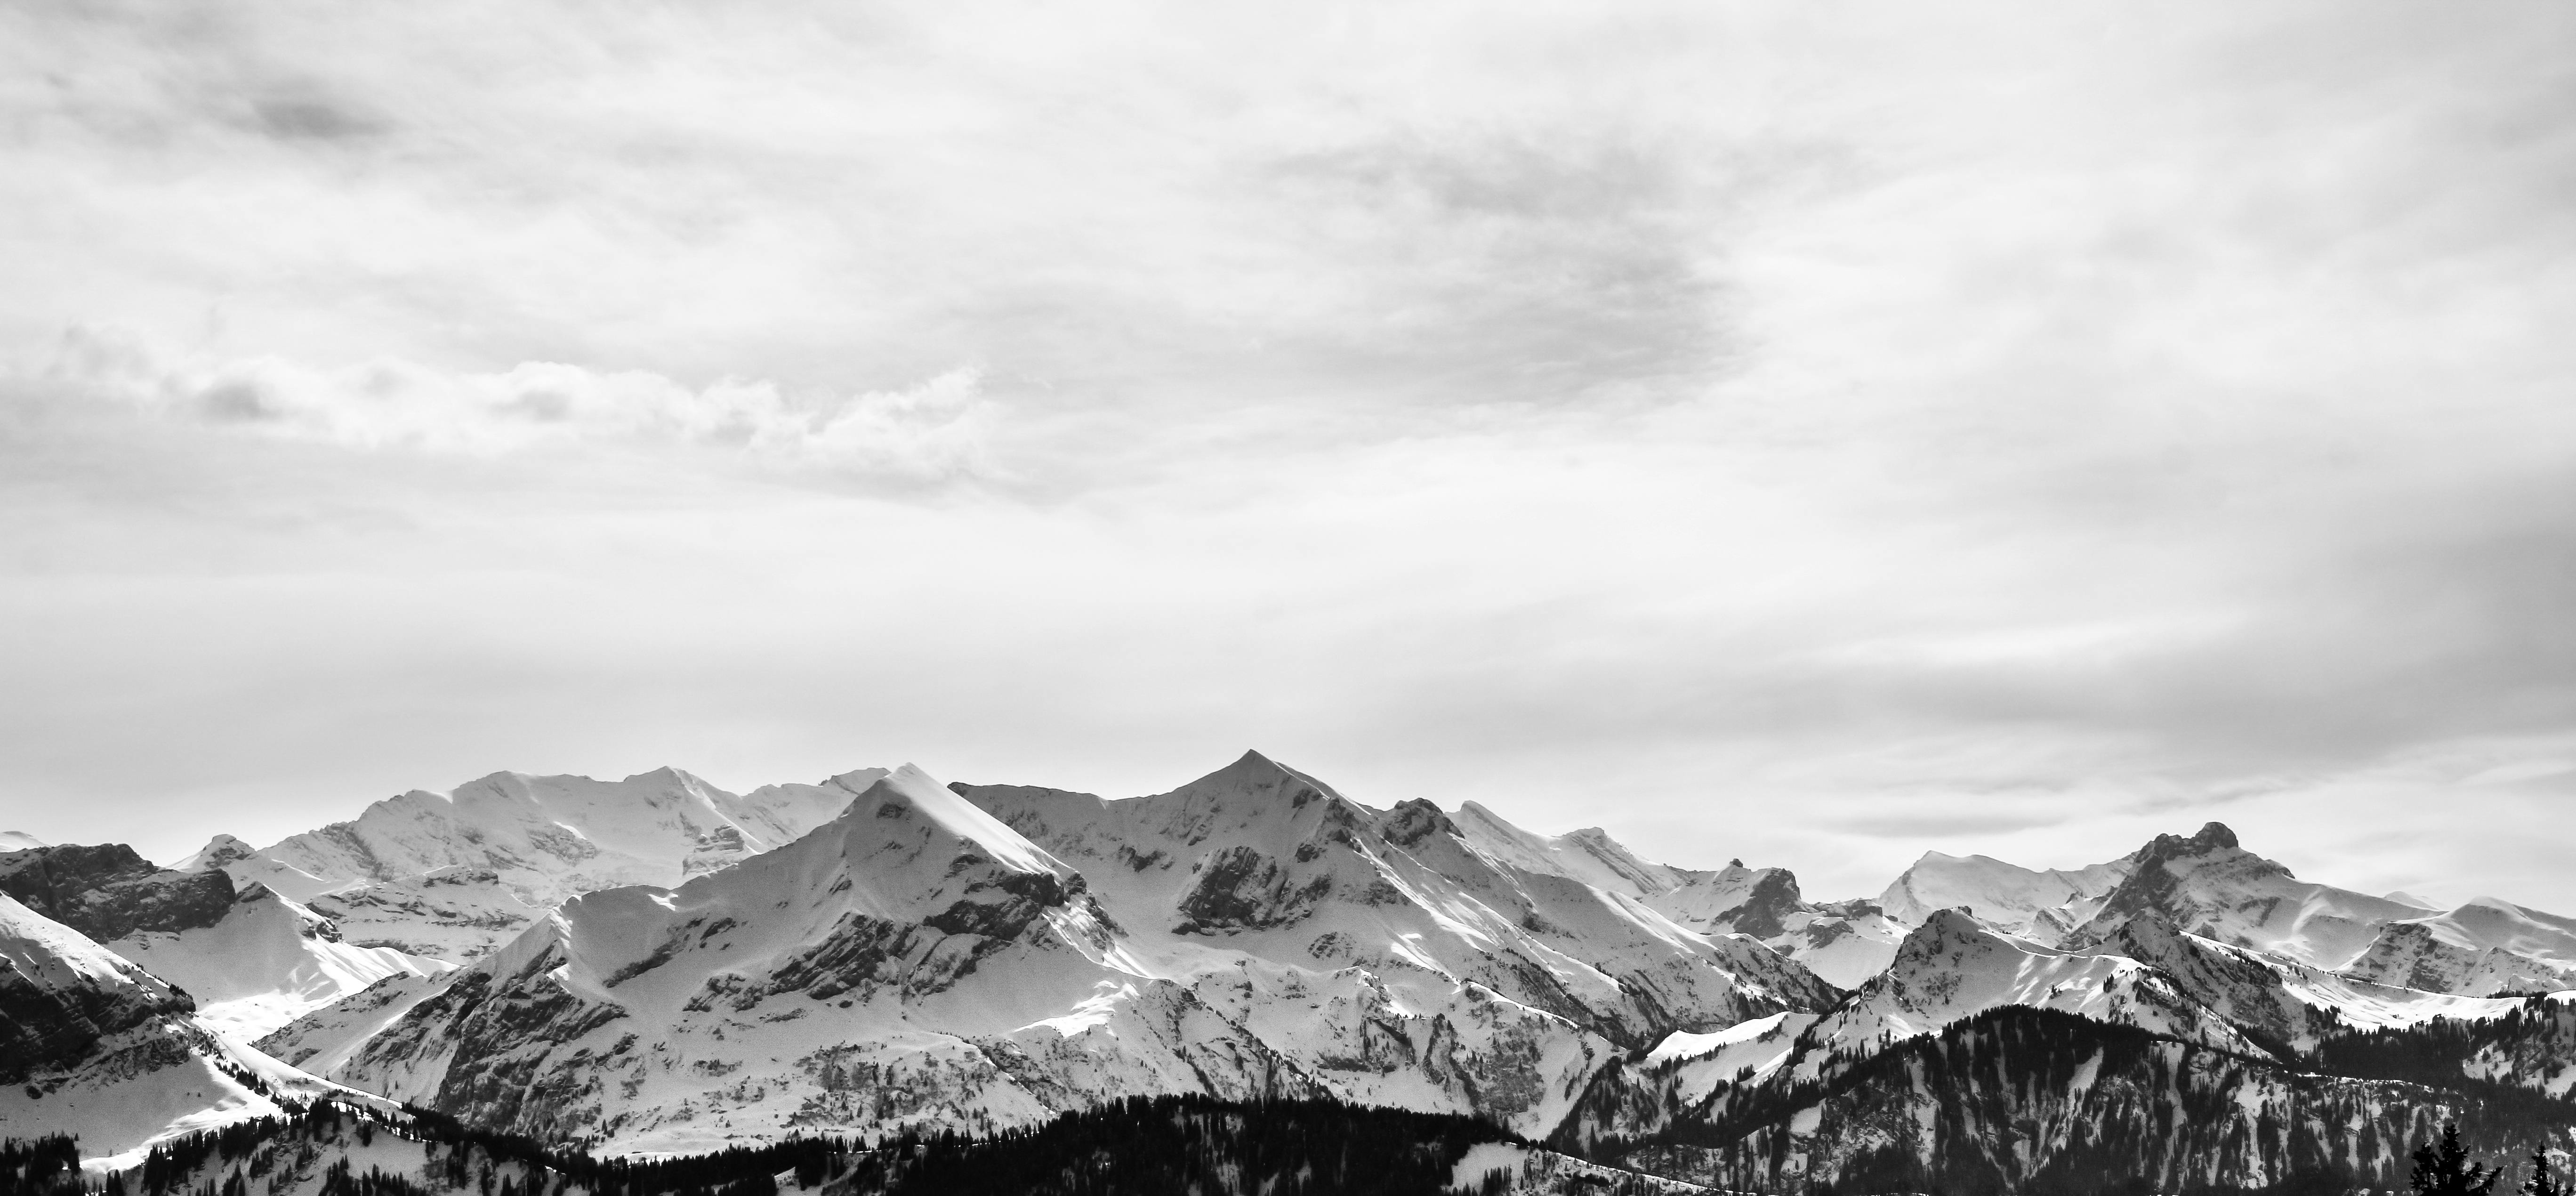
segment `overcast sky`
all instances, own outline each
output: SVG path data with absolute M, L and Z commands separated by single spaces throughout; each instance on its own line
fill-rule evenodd
M 410 787 L 443 790 L 497 769 L 618 776 L 672 763 L 734 789 L 910 760 L 947 779 L 1155 793 L 1258 747 L 1368 803 L 1477 800 L 1536 830 L 1601 825 L 1655 859 L 1791 866 L 1815 897 L 1872 894 L 1925 849 L 2077 865 L 2216 818 L 2311 880 L 2576 909 L 2576 53 L 2568 4 L 1492 5 L 110 4 L 30 1 L 0 15 L 0 826 L 175 858 L 219 830 L 267 843 Z

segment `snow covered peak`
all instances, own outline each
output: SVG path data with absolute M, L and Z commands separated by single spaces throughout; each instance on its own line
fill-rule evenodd
M 889 775 L 889 770 L 878 768 L 867 768 L 836 774 L 828 779 L 828 783 L 855 793 L 863 790 Z
M 2079 926 L 2060 937 L 2065 946 L 2102 942 L 2130 919 L 2150 912 L 2169 921 L 2175 928 L 2223 944 L 2269 952 L 2306 965 L 2338 969 L 2361 953 L 2388 922 L 2421 918 L 2425 911 L 2378 897 L 2298 880 L 2287 867 L 2242 848 L 2225 825 L 2211 822 L 2191 838 L 2162 834 L 2130 857 L 2130 870 Z
M 1249 750 L 1225 767 L 1183 785 L 1166 796 L 1188 804 L 1203 804 L 1238 809 L 1247 801 L 1302 806 L 1317 796 L 1335 802 L 1348 801 L 1322 782 L 1268 758 L 1256 750 Z
M 2223 823 L 2210 821 L 2192 836 L 2186 837 L 2168 833 L 2159 835 L 2128 858 L 2140 866 L 2185 857 L 2207 856 L 2219 852 L 2241 850 L 2237 835 Z
M 2160 1034 L 2245 1054 L 2260 1050 L 2229 1022 L 2214 1018 L 2156 968 L 2127 957 L 2105 953 L 2081 954 L 2061 951 L 2002 934 L 1960 909 L 1935 909 L 1904 939 L 1888 969 L 1864 984 L 1801 1036 L 1801 1074 L 1812 1077 L 1831 1052 L 1870 1051 L 1890 1043 L 1929 1033 L 1983 1011 L 2007 1005 L 2052 1009 L 2104 1021 L 2138 1026 Z
M 2071 870 L 2033 870 L 1981 855 L 1961 857 L 1929 851 L 1885 890 L 1877 901 L 1889 917 L 1906 924 L 1920 923 L 1937 910 L 1959 908 L 2004 932 L 2049 942 L 2089 917 L 2099 904 L 2136 865 L 2128 859 Z
M 746 1009 L 766 995 L 795 995 L 772 1012 L 796 1011 L 855 990 L 896 995 L 885 1016 L 951 989 L 999 952 L 1023 948 L 1048 953 L 1067 945 L 1062 933 L 1094 933 L 1081 875 L 917 768 L 909 764 L 878 777 L 833 820 L 790 844 L 672 888 L 634 885 L 577 895 L 476 965 L 459 984 L 556 984 L 581 1000 L 642 1016 L 673 1017 L 705 1004 L 711 990 L 742 997 Z M 1017 997 L 967 1013 L 979 1034 L 1023 1024 L 1030 1012 Z M 1054 1012 L 1082 998 L 1080 986 L 1064 992 L 1032 987 L 1024 996 Z
M 1933 911 L 1900 942 L 1894 967 L 1939 957 L 1953 952 L 1963 945 L 1987 943 L 2001 938 L 1963 909 L 1946 908 Z
M 337 890 L 419 876 L 454 867 L 492 871 L 516 897 L 540 909 L 582 892 L 637 883 L 667 885 L 778 846 L 840 814 L 857 790 L 840 780 L 823 786 L 775 786 L 737 797 L 677 768 L 665 767 L 611 782 L 573 775 L 547 776 L 501 771 L 471 781 L 444 795 L 416 790 L 372 804 L 355 820 L 295 836 L 225 866 L 240 879 L 261 881 L 300 901 Z M 885 774 L 872 770 L 844 776 L 871 782 Z
M 172 866 L 172 871 L 187 872 L 200 872 L 216 869 L 256 854 L 256 850 L 252 845 L 229 834 L 217 834 L 202 848 Z
M 1678 870 L 1642 860 L 1598 828 L 1586 828 L 1555 836 L 1545 836 L 1524 830 L 1477 802 L 1467 801 L 1453 818 L 1463 839 L 1500 862 L 1532 872 L 1562 876 L 1640 899 L 1676 887 L 1683 879 Z
M 915 765 L 908 763 L 877 779 L 850 804 L 835 824 L 850 825 L 911 815 L 924 820 L 955 839 L 981 848 L 1002 866 L 1021 873 L 1048 873 L 1069 879 L 1075 870 L 946 786 Z

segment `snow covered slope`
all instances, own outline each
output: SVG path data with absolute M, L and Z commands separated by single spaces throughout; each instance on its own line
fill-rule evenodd
M 0 1136 L 28 1138 L 55 1133 L 77 1133 L 87 1156 L 111 1155 L 170 1134 L 279 1112 L 266 1091 L 316 1089 L 319 1085 L 268 1058 L 222 1041 L 195 1018 L 187 995 L 86 937 L 6 896 L 0 896 Z
M 2485 995 L 2509 992 L 2548 992 L 2576 987 L 2576 921 L 2483 895 L 2447 913 L 2387 923 L 2345 970 L 2356 977 L 2435 991 Z
M 1709 935 L 1739 934 L 1755 938 L 1840 988 L 1856 985 L 1885 966 L 1906 929 L 1869 902 L 1818 904 L 1805 901 L 1794 874 L 1781 868 L 1747 868 L 1739 859 L 1716 871 L 1697 870 L 1645 861 L 1595 827 L 1544 837 L 1519 828 L 1478 803 L 1468 801 L 1452 819 L 1462 839 L 1493 860 L 1534 873 L 1560 876 L 1633 898 L 1679 924 Z
M 293 1020 L 391 976 L 430 976 L 454 969 L 453 964 L 382 947 L 360 947 L 342 941 L 340 931 L 330 920 L 255 883 L 242 889 L 224 918 L 209 926 L 174 931 L 140 930 L 106 944 L 110 950 L 186 990 L 197 1002 L 201 1021 L 237 1042 L 250 1042 Z
M 339 928 L 344 940 L 355 946 L 392 949 L 412 955 L 459 963 L 479 958 L 515 937 L 549 911 L 516 895 L 493 870 L 454 866 L 387 881 L 355 885 L 316 895 L 303 903 Z
M 193 1005 L 183 993 L 62 924 L 44 917 L 11 897 L 0 895 L 0 982 L 0 1072 L 0 1084 L 20 1083 L 31 1073 L 84 1061 L 94 1043 L 160 1018 L 193 1012 Z
M 2149 911 L 2195 935 L 2328 969 L 2344 966 L 2365 950 L 2386 922 L 2421 917 L 2423 910 L 2387 899 L 2299 880 L 2284 866 L 2242 849 L 2230 828 L 2213 821 L 2192 836 L 2161 835 L 2127 859 L 2130 868 L 2087 919 L 2064 936 L 2068 944 L 2101 940 L 2130 918 Z
M 370 805 L 359 817 L 254 850 L 231 836 L 218 836 L 183 867 L 222 870 L 244 884 L 256 883 L 303 903 L 338 925 L 352 943 L 455 961 L 475 959 L 515 937 L 565 899 L 601 889 L 640 884 L 667 886 L 783 845 L 835 816 L 885 770 L 859 770 L 812 785 L 774 785 L 736 796 L 677 769 L 666 768 L 608 783 L 585 777 L 495 773 L 444 794 L 414 791 Z
M 1683 885 L 1691 874 L 1684 870 L 1644 861 L 1597 828 L 1580 829 L 1560 836 L 1544 836 L 1517 827 L 1477 802 L 1469 801 L 1452 817 L 1461 837 L 1498 861 L 1532 872 L 1562 876 L 1639 898 Z
M 1929 851 L 1883 892 L 1877 902 L 1891 918 L 1908 927 L 1922 925 L 1936 909 L 1964 909 L 1998 931 L 2051 944 L 2087 919 L 2134 866 L 2128 858 L 2074 870 L 2032 870 L 1981 855 L 1959 857 Z
M 1316 780 L 1251 751 L 1229 766 L 1167 794 L 1114 801 L 1067 791 L 1011 786 L 960 786 L 962 792 L 1030 838 L 1085 869 L 1104 908 L 1141 942 L 1175 956 L 1215 947 L 1309 965 L 1361 967 L 1386 978 L 1426 971 L 1440 983 L 1471 982 L 1566 1018 L 1624 1046 L 1648 1047 L 1674 1029 L 1710 1030 L 1789 1008 L 1821 1008 L 1838 994 L 1806 969 L 1745 938 L 1695 933 L 1623 890 L 1601 888 L 1570 875 L 1649 871 L 1623 852 L 1578 855 L 1579 866 L 1535 870 L 1512 859 L 1550 858 L 1520 837 L 1495 852 L 1430 802 L 1407 802 L 1381 813 L 1351 802 Z M 1500 820 L 1479 812 L 1489 843 Z
M 1802 1073 L 1812 1075 L 1832 1054 L 1870 1054 L 1997 1007 L 2015 1006 L 2050 1009 L 2240 1053 L 2264 1053 L 2238 1027 L 2196 1001 L 2162 970 L 2118 955 L 2067 953 L 2000 934 L 1959 910 L 1937 910 L 1906 938 L 1888 969 L 1858 989 L 1800 1036 L 1799 1051 Z
M 1792 1006 L 1820 1008 L 1835 992 L 1756 943 L 1703 937 L 1616 893 L 1512 868 L 1474 850 L 1427 804 L 1370 812 L 1295 771 L 1253 756 L 1170 794 L 1121 802 L 1042 790 L 949 789 L 910 766 L 875 781 L 840 816 L 795 843 L 677 886 L 612 889 L 576 898 L 507 947 L 446 981 L 393 980 L 278 1032 L 262 1045 L 338 1079 L 502 1129 L 605 1141 L 619 1149 L 696 1150 L 803 1129 L 876 1132 L 901 1123 L 965 1128 L 1024 1123 L 1125 1095 L 1200 1093 L 1233 1099 L 1316 1096 L 1483 1115 L 1534 1133 L 1552 1125 L 1619 1041 L 1650 1045 L 1675 1027 L 1709 1031 Z
M 676 769 L 665 768 L 609 783 L 585 777 L 495 773 L 442 794 L 416 790 L 372 804 L 359 818 L 289 838 L 223 866 L 299 900 L 354 883 L 383 882 L 453 868 L 493 871 L 511 892 L 540 909 L 581 893 L 636 883 L 667 885 L 781 845 L 839 812 L 838 805 L 882 772 L 858 773 L 821 786 L 775 786 L 739 797 Z
M 2150 917 L 2198 938 L 2261 953 L 2274 963 L 2341 972 L 2371 984 L 2475 996 L 2552 990 L 2576 982 L 2576 922 L 2485 896 L 2449 912 L 2434 912 L 2404 893 L 2382 897 L 2300 880 L 2287 867 L 2242 848 L 2231 829 L 2213 821 L 2191 836 L 2164 834 L 2122 859 L 2069 871 L 2035 871 L 1982 856 L 1960 858 L 1931 852 L 1892 884 L 1880 900 L 1890 919 L 1918 926 L 1936 909 L 1962 909 L 1990 928 L 2040 944 L 2082 951 L 2110 942 L 2133 918 Z
M 453 966 L 389 949 L 348 945 L 333 922 L 256 884 L 237 890 L 223 870 L 159 870 L 123 845 L 60 845 L 0 855 L 0 888 L 188 993 L 203 1023 L 243 1043 L 391 974 L 430 974 Z

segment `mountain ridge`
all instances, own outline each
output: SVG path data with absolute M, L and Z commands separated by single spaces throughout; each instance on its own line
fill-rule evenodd
M 806 1133 L 996 1132 L 1140 1096 L 1251 1102 L 1324 1099 L 1476 1117 L 1608 1162 L 1696 1183 L 1911 1181 L 2050 1184 L 2138 1148 L 2072 1128 L 2179 1114 L 2150 1083 L 2188 1071 L 2190 1098 L 2278 1108 L 2321 1150 L 2386 1143 L 2317 1127 L 2344 1108 L 2379 1135 L 2411 1133 L 2421 1107 L 2481 1116 L 2493 1141 L 2527 1143 L 2576 1085 L 2576 1004 L 2515 994 L 2570 988 L 2576 921 L 2485 896 L 2448 910 L 2302 880 L 2215 821 L 2079 869 L 2030 869 L 1986 856 L 1926 852 L 1873 899 L 1814 901 L 1785 867 L 1692 868 L 1646 859 L 1596 827 L 1546 836 L 1517 827 L 1484 803 L 1363 805 L 1307 773 L 1253 751 L 1167 792 L 1120 799 L 1039 786 L 944 783 L 911 764 L 731 795 L 675 768 L 609 781 L 500 773 L 261 848 L 221 835 L 170 870 L 113 845 L 0 851 L 0 880 L 116 939 L 61 947 L 175 1003 L 76 1048 L 49 1047 L 42 1086 L 92 1083 L 138 1025 L 197 1063 L 135 1075 L 248 1076 L 310 1092 L 340 1084 L 507 1132 L 618 1151 L 708 1151 Z M 2270 1147 L 2229 1161 L 2158 1173 L 2179 1181 L 2260 1186 L 2322 1171 Z M 1894 1134 L 1895 1119 L 2025 1137 L 2033 1154 L 1945 1160 L 1943 1140 Z M 207 1107 L 157 1106 L 134 1127 L 238 1116 L 258 1090 L 237 1079 Z M 30 911 L 0 931 L 38 945 L 81 932 Z M 1851 1077 L 1900 1075 L 1950 1091 L 1860 1092 Z M 2384 1152 L 2331 1173 L 2384 1180 Z M 2021 1107 L 2051 1128 L 2032 1136 L 2002 1110 Z

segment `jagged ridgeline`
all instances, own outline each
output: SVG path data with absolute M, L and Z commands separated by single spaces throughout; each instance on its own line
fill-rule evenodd
M 658 1159 L 602 1159 L 471 1128 L 423 1109 L 394 1113 L 324 1101 L 287 1118 L 260 1119 L 175 1138 L 150 1149 L 139 1166 L 82 1184 L 75 1142 L 66 1136 L 9 1145 L 0 1155 L 9 1185 L 1 1196 L 332 1196 L 772 1196 L 784 1191 L 844 1196 L 1091 1196 L 1258 1192 L 1270 1195 L 1411 1196 L 1463 1189 L 1486 1192 L 1673 1192 L 1678 1186 L 1554 1159 L 1487 1123 L 1461 1117 L 1310 1101 L 1228 1103 L 1196 1096 L 1127 1099 L 986 1139 L 910 1134 L 872 1144 L 831 1137 L 800 1137 L 700 1156 Z
M 2076 869 L 1927 853 L 1873 899 L 1810 901 L 1783 868 L 1692 869 L 1643 859 L 1597 829 L 1534 835 L 1477 804 L 1364 806 L 1299 770 L 1250 754 L 1167 793 L 1120 799 L 1032 786 L 944 784 L 912 765 L 733 795 L 673 769 L 613 781 L 497 774 L 445 794 L 409 793 L 263 849 L 224 837 L 168 869 L 119 846 L 20 844 L 0 854 L 0 1138 L 72 1134 L 93 1177 L 160 1153 L 151 1196 L 312 1196 L 473 1190 L 476 1196 L 628 1196 L 792 1181 L 820 1150 L 838 1192 L 1020 1190 L 1368 1191 L 1502 1179 L 1500 1191 L 1729 1189 L 1772 1193 L 2387 1190 L 2404 1186 L 2411 1147 L 2455 1119 L 2480 1157 L 2518 1171 L 2576 1128 L 2576 920 L 2485 896 L 2452 907 L 2303 880 L 2215 823 Z M 343 1145 L 180 1164 L 171 1136 L 235 1121 L 306 1127 L 308 1105 L 370 1101 L 423 1109 L 389 1131 L 311 1122 Z M 913 1133 L 894 1154 L 851 1149 Z

